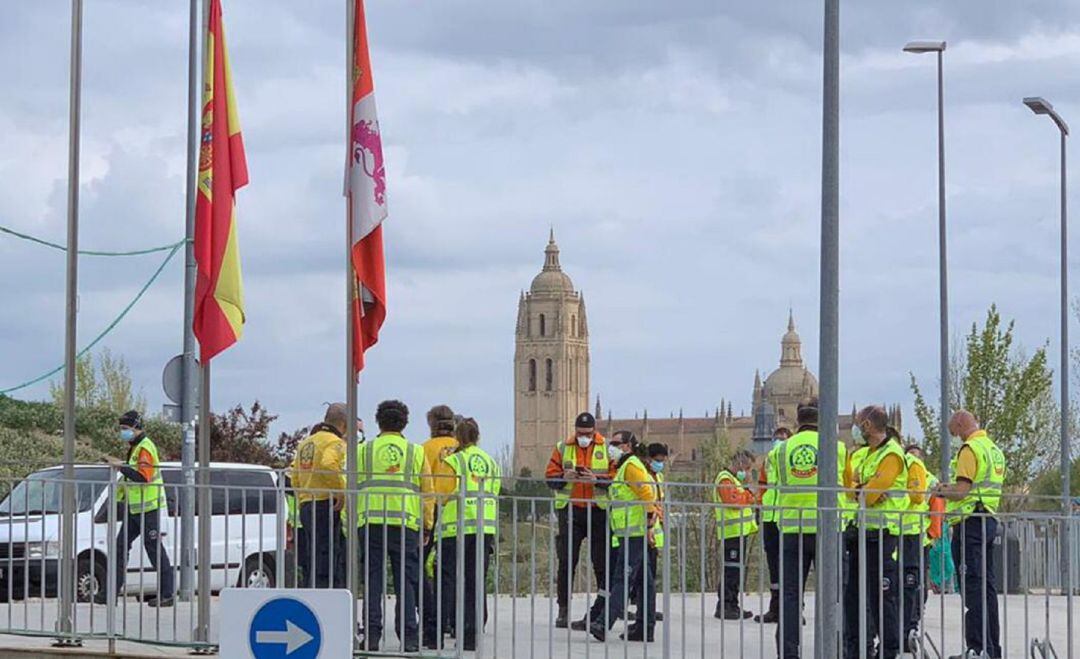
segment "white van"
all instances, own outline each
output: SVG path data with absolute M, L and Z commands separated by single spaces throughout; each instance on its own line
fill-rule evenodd
M 211 463 L 211 589 L 216 592 L 227 586 L 250 587 L 275 587 L 279 529 L 277 473 L 265 466 L 231 463 Z M 0 503 L 0 602 L 27 597 L 54 597 L 57 593 L 61 519 L 62 467 L 53 467 L 34 472 L 16 485 Z M 75 465 L 76 492 L 75 553 L 77 560 L 76 598 L 80 601 L 90 601 L 94 594 L 107 588 L 106 577 L 123 513 L 121 506 L 113 530 L 109 530 L 108 481 L 118 472 L 107 465 Z M 179 583 L 180 517 L 183 477 L 179 462 L 164 462 L 161 467 L 166 493 L 166 508 L 160 512 L 160 535 Z M 130 595 L 154 593 L 158 582 L 140 537 L 133 542 L 128 558 L 125 592 Z M 197 529 L 192 532 L 198 553 Z M 286 560 L 286 568 L 294 561 Z

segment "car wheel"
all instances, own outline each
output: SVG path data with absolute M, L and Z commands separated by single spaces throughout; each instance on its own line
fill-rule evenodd
M 274 588 L 276 584 L 276 574 L 275 567 L 272 557 L 255 555 L 247 558 L 238 585 L 242 588 Z
M 108 569 L 103 559 L 99 557 L 93 558 L 85 555 L 78 558 L 75 591 L 77 602 L 91 602 L 96 594 L 105 591 L 107 587 L 107 577 Z

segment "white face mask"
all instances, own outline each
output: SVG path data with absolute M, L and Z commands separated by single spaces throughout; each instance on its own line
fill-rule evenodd
M 589 446 L 592 442 L 593 438 L 591 435 L 578 435 L 576 439 L 577 443 L 580 447 L 585 448 Z
M 863 443 L 864 437 L 860 425 L 853 425 L 851 429 L 852 439 L 857 443 Z
M 622 457 L 623 453 L 621 449 L 617 446 L 612 445 L 608 445 L 607 449 L 609 460 L 613 462 L 617 462 Z

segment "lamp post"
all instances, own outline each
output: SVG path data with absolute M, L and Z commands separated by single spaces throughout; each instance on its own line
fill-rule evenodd
M 1059 374 L 1061 402 L 1060 441 L 1063 513 L 1070 514 L 1070 481 L 1071 453 L 1069 443 L 1068 301 L 1067 250 L 1066 142 L 1069 134 L 1068 125 L 1048 101 L 1040 97 L 1028 97 L 1023 99 L 1023 103 L 1036 114 L 1049 116 L 1059 130 L 1060 156 L 1060 370 Z M 1070 528 L 1064 525 L 1061 536 L 1062 554 L 1061 566 L 1067 602 L 1068 640 L 1068 656 L 1072 658 L 1072 620 Z
M 940 396 L 940 413 L 939 438 L 941 453 L 941 476 L 944 481 L 948 482 L 951 454 L 951 439 L 947 425 L 950 406 L 948 294 L 945 179 L 944 123 L 943 74 L 943 54 L 946 47 L 946 41 L 914 41 L 904 45 L 903 52 L 917 54 L 936 53 L 937 58 L 938 138 L 938 223 L 939 245 L 939 308 Z

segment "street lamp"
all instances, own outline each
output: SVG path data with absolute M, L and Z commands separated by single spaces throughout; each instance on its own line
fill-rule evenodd
M 1060 136 L 1060 327 L 1060 393 L 1061 397 L 1060 442 L 1062 482 L 1062 499 L 1063 511 L 1067 516 L 1070 511 L 1070 481 L 1071 453 L 1069 443 L 1068 311 L 1067 242 L 1066 165 L 1066 142 L 1069 132 L 1067 124 L 1048 101 L 1040 97 L 1026 97 L 1022 102 L 1036 114 L 1049 116 L 1058 128 Z M 1072 639 L 1071 580 L 1069 537 L 1072 529 L 1062 528 L 1062 560 L 1063 582 L 1068 602 L 1068 638 Z
M 948 430 L 949 392 L 949 339 L 946 220 L 943 88 L 943 53 L 946 48 L 946 41 L 913 41 L 904 46 L 903 51 L 916 54 L 937 53 L 938 137 L 938 211 L 939 255 L 940 378 L 941 384 L 939 438 L 941 454 L 941 474 L 943 481 L 948 482 L 951 456 L 951 438 Z

